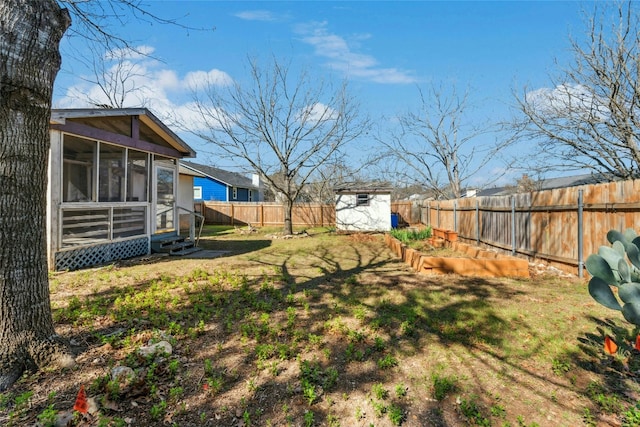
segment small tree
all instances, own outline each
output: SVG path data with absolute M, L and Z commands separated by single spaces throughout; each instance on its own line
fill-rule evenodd
M 249 165 L 272 191 L 280 196 L 284 207 L 284 234 L 292 234 L 292 209 L 294 203 L 316 171 L 350 142 L 356 139 L 367 129 L 368 121 L 360 118 L 357 105 L 347 91 L 346 83 L 335 89 L 330 85 L 316 78 L 304 71 L 293 77 L 289 65 L 274 58 L 268 67 L 262 67 L 254 60 L 249 61 L 250 80 L 246 85 L 236 82 L 229 86 L 222 87 L 211 80 L 202 87 L 194 88 L 194 110 L 199 126 L 188 131 L 205 141 L 216 145 L 223 155 L 235 161 L 239 159 Z
M 593 15 L 588 18 L 585 41 L 570 39 L 573 58 L 571 65 L 559 71 L 559 77 L 551 79 L 552 89 L 545 88 L 533 91 L 525 89 L 522 95 L 515 94 L 519 115 L 514 125 L 519 139 L 527 142 L 536 141 L 538 145 L 535 157 L 545 170 L 574 170 L 587 168 L 599 173 L 626 179 L 636 177 L 640 169 L 640 84 L 640 31 L 639 18 L 635 4 L 630 1 L 626 3 L 614 2 L 596 3 Z

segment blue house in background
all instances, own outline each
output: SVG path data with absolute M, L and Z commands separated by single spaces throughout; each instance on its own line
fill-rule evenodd
M 181 161 L 180 166 L 186 169 L 186 173 L 194 176 L 193 183 L 194 201 L 254 202 L 262 201 L 262 197 L 258 175 L 254 175 L 252 180 L 238 173 L 223 170 L 215 167 L 207 166 L 185 161 Z

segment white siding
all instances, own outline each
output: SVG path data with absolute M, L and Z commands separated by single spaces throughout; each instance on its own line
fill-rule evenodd
M 357 194 L 367 194 L 366 191 L 355 193 L 341 193 L 336 195 L 336 225 L 338 230 L 345 231 L 389 231 L 391 228 L 391 207 L 390 194 L 369 193 L 369 205 L 357 206 Z

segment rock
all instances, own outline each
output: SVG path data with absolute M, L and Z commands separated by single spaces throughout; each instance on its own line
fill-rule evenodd
M 134 371 L 130 367 L 124 366 L 115 366 L 111 371 L 111 378 L 116 381 L 117 381 L 126 385 L 130 384 L 135 379 L 136 375 Z
M 73 412 L 71 411 L 65 411 L 57 414 L 56 419 L 54 425 L 56 427 L 64 427 L 68 426 L 71 421 L 73 420 L 74 416 Z
M 166 341 L 161 341 L 154 344 L 146 346 L 140 347 L 137 351 L 138 354 L 143 357 L 147 357 L 156 354 L 161 354 L 172 355 L 172 347 L 170 343 Z
M 98 412 L 99 411 L 99 407 L 97 402 L 95 398 L 92 397 L 87 399 L 87 412 L 90 414 L 95 416 Z

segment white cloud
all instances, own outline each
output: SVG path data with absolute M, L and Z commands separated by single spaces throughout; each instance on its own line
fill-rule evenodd
M 417 81 L 409 72 L 395 68 L 388 68 L 380 67 L 378 62 L 373 56 L 356 52 L 352 49 L 344 38 L 328 31 L 326 21 L 297 25 L 294 31 L 302 37 L 302 41 L 314 47 L 317 55 L 328 59 L 327 66 L 343 72 L 349 76 L 364 79 L 378 83 L 395 84 L 413 83 Z M 357 36 L 357 40 L 365 40 L 371 36 L 362 34 Z
M 336 120 L 338 116 L 338 112 L 330 107 L 324 104 L 320 103 L 316 103 L 308 106 L 298 113 L 297 119 L 301 122 L 305 122 L 316 123 L 322 121 Z
M 573 85 L 562 84 L 552 88 L 542 88 L 528 92 L 525 96 L 525 101 L 532 107 L 541 114 L 560 115 L 565 115 L 569 114 L 591 118 L 605 119 L 609 114 L 606 103 L 601 101 L 587 86 L 577 84 Z
M 271 12 L 266 10 L 250 10 L 246 11 L 241 11 L 233 15 L 243 20 L 256 21 L 260 21 L 271 22 L 279 20 L 278 16 Z
M 216 86 L 229 86 L 233 81 L 230 76 L 226 73 L 217 69 L 213 69 L 207 72 L 203 71 L 196 71 L 187 73 L 183 81 L 188 89 L 193 90 L 211 85 Z
M 114 98 L 117 98 L 117 104 L 126 107 L 146 107 L 153 111 L 160 119 L 192 126 L 202 126 L 194 117 L 191 96 L 194 89 L 206 85 L 223 86 L 232 84 L 233 80 L 226 72 L 216 69 L 205 71 L 192 71 L 181 77 L 173 70 L 167 68 L 160 62 L 153 60 L 146 60 L 142 56 L 139 61 L 122 60 L 119 56 L 106 70 L 103 82 L 124 80 L 111 88 L 111 100 L 99 86 L 91 81 L 96 79 L 90 76 L 81 76 L 76 83 L 69 87 L 63 96 L 54 102 L 55 108 L 86 108 L 98 105 L 114 105 Z M 153 51 L 153 47 L 148 49 L 149 53 Z M 124 79 L 119 78 L 126 75 Z

